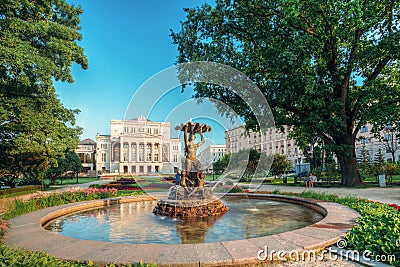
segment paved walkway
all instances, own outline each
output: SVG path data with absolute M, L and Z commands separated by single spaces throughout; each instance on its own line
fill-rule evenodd
M 262 185 L 257 189 L 260 191 L 271 191 L 278 190 L 282 192 L 289 192 L 300 193 L 307 190 L 316 192 L 321 193 L 333 194 L 338 195 L 343 197 L 352 196 L 378 201 L 385 203 L 392 204 L 392 203 L 400 205 L 400 187 L 396 187 L 380 188 L 380 187 L 356 189 L 354 188 L 321 188 L 317 187 L 308 189 L 304 187 L 296 186 L 266 185 Z

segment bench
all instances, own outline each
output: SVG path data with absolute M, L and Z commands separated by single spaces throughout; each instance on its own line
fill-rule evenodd
M 318 186 L 324 186 L 331 187 L 333 185 L 339 185 L 341 184 L 341 180 L 337 178 L 317 178 L 317 180 L 315 184 L 313 185 Z
M 317 178 L 317 180 L 314 184 L 314 186 L 323 187 L 330 187 L 334 185 L 339 185 L 341 184 L 341 180 L 337 178 Z M 308 177 L 298 177 L 297 181 L 298 181 L 297 185 L 305 186 L 308 179 Z

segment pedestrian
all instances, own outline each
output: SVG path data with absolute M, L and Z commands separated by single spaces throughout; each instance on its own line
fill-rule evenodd
M 307 177 L 306 182 L 306 188 L 309 188 L 311 183 L 311 177 L 312 173 L 309 173 L 311 174 Z
M 180 185 L 181 181 L 181 175 L 179 174 L 179 170 L 176 171 L 175 179 L 175 183 L 176 185 Z
M 286 172 L 283 176 L 283 184 L 286 185 L 287 185 L 287 177 Z
M 312 173 L 311 172 L 307 180 L 308 184 L 308 187 L 306 184 L 306 187 L 311 188 L 313 188 L 315 183 L 317 179 L 317 177 Z

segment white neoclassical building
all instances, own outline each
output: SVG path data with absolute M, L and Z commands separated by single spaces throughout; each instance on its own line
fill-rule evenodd
M 96 142 L 90 139 L 84 139 L 79 142 L 78 147 L 75 151 L 75 152 L 79 157 L 81 160 L 82 166 L 83 168 L 82 173 L 90 175 L 94 175 L 95 173 L 95 160 L 96 146 Z
M 181 159 L 181 140 L 178 138 L 170 138 L 170 122 L 157 122 L 151 121 L 142 116 L 137 118 L 130 120 L 111 120 L 110 125 L 111 131 L 111 135 L 97 135 L 96 168 L 98 174 L 108 173 L 131 174 L 139 174 L 174 173 L 175 166 L 179 166 Z

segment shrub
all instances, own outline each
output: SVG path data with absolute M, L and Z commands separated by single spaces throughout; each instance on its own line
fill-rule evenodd
M 394 255 L 393 262 L 391 257 L 387 257 L 389 263 L 394 266 L 400 266 L 400 219 L 399 206 L 395 204 L 390 205 L 374 201 L 352 197 L 340 197 L 336 195 L 306 191 L 300 193 L 284 193 L 277 191 L 272 192 L 261 192 L 264 193 L 271 193 L 278 194 L 293 195 L 302 197 L 334 202 L 348 206 L 360 213 L 361 217 L 357 219 L 357 226 L 353 227 L 346 237 L 348 241 L 347 245 L 347 249 L 353 249 L 363 252 L 367 250 L 372 252 L 371 258 L 374 258 L 378 255 Z
M 41 190 L 41 186 L 39 185 L 35 185 L 31 186 L 28 186 L 15 188 L 5 189 L 0 190 L 0 196 L 5 195 L 16 193 L 23 192 L 32 191 L 36 191 Z
M 48 267 L 97 267 L 91 262 L 83 262 L 83 263 L 71 261 L 66 261 L 60 260 L 46 253 L 42 252 L 34 252 L 22 249 L 16 249 L 7 247 L 3 245 L 0 245 L 0 260 L 1 266 L 25 266 Z M 157 265 L 149 264 L 138 263 L 133 265 L 120 265 L 120 267 L 125 267 L 129 266 L 136 267 L 152 267 Z M 117 265 L 111 264 L 105 266 L 108 267 L 114 267 Z
M 394 216 L 390 213 L 381 213 L 377 215 L 368 215 L 360 217 L 357 221 L 357 226 L 353 227 L 346 237 L 348 241 L 348 247 L 363 252 L 368 249 L 371 253 L 371 257 L 374 258 L 378 255 L 394 255 L 394 259 L 388 258 L 390 260 L 395 260 L 388 262 L 395 266 L 400 266 L 400 223 L 400 216 Z
M 40 193 L 35 196 L 27 201 L 23 201 L 16 198 L 13 203 L 13 208 L 8 210 L 3 216 L 3 219 L 7 219 L 43 208 L 76 202 L 98 199 L 106 198 L 114 196 L 118 193 L 116 189 L 102 189 L 90 188 L 85 190 L 77 189 L 71 189 L 70 191 L 60 192 L 59 191 L 53 194 L 44 194 Z

